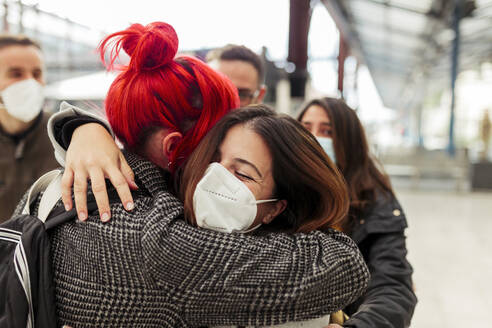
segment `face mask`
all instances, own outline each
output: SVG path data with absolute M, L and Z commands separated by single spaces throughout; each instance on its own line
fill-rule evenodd
M 320 144 L 325 152 L 330 158 L 330 159 L 336 163 L 336 157 L 333 145 L 333 141 L 332 138 L 324 137 L 316 137 L 317 140 Z
M 27 79 L 13 84 L 9 86 L 2 91 L 0 93 L 5 108 L 10 115 L 24 122 L 28 122 L 32 120 L 41 112 L 44 101 L 43 87 L 40 83 L 33 79 Z
M 194 193 L 193 204 L 197 225 L 203 228 L 228 233 L 234 232 L 247 233 L 259 227 L 260 225 L 249 229 L 256 217 L 257 211 L 257 204 L 275 201 L 278 199 L 270 199 L 257 201 L 255 197 L 248 187 L 230 172 L 225 167 L 218 163 L 211 163 L 208 167 L 203 177 L 198 183 Z

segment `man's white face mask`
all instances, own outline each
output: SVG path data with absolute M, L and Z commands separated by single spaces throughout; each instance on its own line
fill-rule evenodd
M 33 79 L 27 79 L 15 83 L 9 86 L 0 92 L 0 95 L 3 101 L 3 106 L 10 115 L 24 122 L 28 122 L 32 120 L 41 112 L 44 101 L 44 87 L 40 83 Z
M 257 204 L 276 201 L 278 199 L 257 200 L 248 187 L 222 165 L 216 162 L 209 165 L 204 175 L 197 185 L 194 193 L 193 204 L 197 225 L 204 228 L 217 231 L 229 233 L 233 232 L 246 233 L 258 228 L 260 224 L 251 228 L 249 227 L 254 223 L 257 213 Z

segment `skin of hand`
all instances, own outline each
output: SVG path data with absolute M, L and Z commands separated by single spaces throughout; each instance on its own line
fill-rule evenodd
M 344 327 L 337 324 L 331 324 L 325 327 L 326 328 L 342 328 Z
M 96 123 L 89 123 L 75 129 L 66 156 L 66 163 L 65 170 L 62 180 L 62 200 L 67 211 L 72 209 L 72 184 L 77 213 L 80 220 L 84 221 L 88 218 L 87 207 L 87 190 L 88 180 L 90 180 L 100 215 L 101 221 L 108 222 L 111 216 L 105 178 L 109 179 L 116 189 L 120 199 L 126 210 L 130 211 L 134 208 L 134 204 L 130 189 L 135 190 L 139 188 L 134 181 L 134 174 L 112 137 L 104 127 Z

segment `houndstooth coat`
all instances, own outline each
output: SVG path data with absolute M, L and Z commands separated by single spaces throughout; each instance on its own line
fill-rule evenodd
M 96 213 L 90 214 L 86 222 L 74 221 L 56 228 L 51 236 L 56 292 L 56 302 L 59 324 L 75 327 L 194 327 L 206 325 L 247 325 L 262 326 L 309 319 L 326 315 L 351 303 L 363 293 L 369 280 L 369 273 L 356 244 L 347 236 L 339 232 L 299 234 L 269 234 L 260 236 L 239 234 L 228 234 L 196 228 L 186 223 L 182 218 L 183 208 L 181 202 L 170 192 L 163 171 L 151 163 L 128 152 L 127 160 L 134 172 L 139 189 L 134 195 L 135 209 L 128 213 L 120 203 L 111 204 L 112 220 L 103 224 Z

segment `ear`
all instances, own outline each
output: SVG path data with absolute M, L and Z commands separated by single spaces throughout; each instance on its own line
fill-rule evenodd
M 181 142 L 183 138 L 182 134 L 179 132 L 172 132 L 168 134 L 162 139 L 162 143 L 161 145 L 163 154 L 168 158 L 169 158 L 170 154 L 176 149 Z
M 259 92 L 255 103 L 259 104 L 263 103 L 263 100 L 265 96 L 267 89 L 266 85 L 262 84 L 259 90 Z
M 275 218 L 283 212 L 287 206 L 287 200 L 279 200 L 274 203 L 271 209 L 266 216 L 262 219 L 262 223 L 264 224 L 268 224 L 272 222 Z

